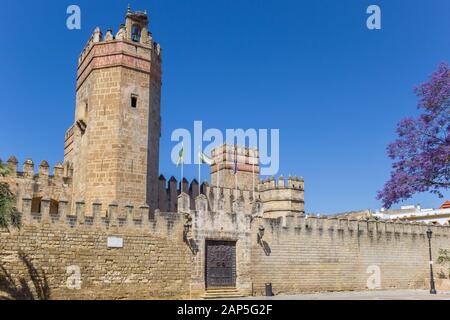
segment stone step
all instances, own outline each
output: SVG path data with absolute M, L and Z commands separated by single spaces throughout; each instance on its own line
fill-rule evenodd
M 206 300 L 211 299 L 233 299 L 245 297 L 243 295 L 239 294 L 231 294 L 225 295 L 221 294 L 215 295 L 210 295 L 204 294 L 206 295 L 202 296 L 202 299 Z
M 239 291 L 234 287 L 218 287 L 216 288 L 210 288 L 206 289 L 206 292 L 222 292 Z
M 223 288 L 213 288 L 207 289 L 204 295 L 203 294 L 203 299 L 218 299 L 222 298 L 229 299 L 243 297 L 243 295 L 235 288 L 231 288 L 225 287 Z

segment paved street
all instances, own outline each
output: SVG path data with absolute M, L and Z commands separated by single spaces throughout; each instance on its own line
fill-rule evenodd
M 263 299 L 272 300 L 450 300 L 450 291 L 443 291 L 431 296 L 427 290 L 378 290 L 376 291 L 363 291 L 341 292 L 330 292 L 306 294 L 290 295 L 279 295 L 272 297 L 251 297 L 241 298 L 244 300 Z

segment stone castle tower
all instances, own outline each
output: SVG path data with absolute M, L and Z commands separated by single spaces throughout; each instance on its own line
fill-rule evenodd
M 211 155 L 214 161 L 213 165 L 211 167 L 211 185 L 215 186 L 219 183 L 220 186 L 226 188 L 243 190 L 255 192 L 260 182 L 259 177 L 260 170 L 259 165 L 259 151 L 256 149 L 252 149 L 234 145 L 229 145 L 225 144 L 212 150 L 212 154 Z M 234 174 L 235 160 L 236 162 L 236 175 Z
M 148 204 L 151 210 L 155 209 L 157 196 L 157 186 L 159 166 L 159 146 L 161 125 L 160 110 L 161 78 L 161 48 L 153 40 L 148 28 L 148 17 L 146 12 L 132 12 L 130 6 L 126 15 L 126 22 L 114 36 L 110 29 L 104 35 L 97 27 L 79 57 L 77 74 L 75 118 L 73 126 L 69 128 L 65 136 L 64 157 L 65 170 L 73 176 L 72 209 L 78 201 L 89 203 L 99 202 L 104 203 L 116 202 L 119 206 Z
M 185 178 L 178 182 L 174 176 L 168 180 L 159 173 L 159 147 L 161 131 L 160 103 L 161 87 L 161 49 L 148 30 L 148 17 L 146 12 L 133 12 L 129 7 L 125 22 L 114 36 L 110 29 L 104 35 L 97 27 L 79 56 L 77 72 L 75 117 L 73 125 L 65 133 L 64 162 L 56 164 L 52 174 L 46 161 L 41 162 L 36 173 L 32 159 L 26 160 L 20 173 L 17 158 L 11 157 L 7 163 L 14 174 L 7 177 L 18 200 L 17 206 L 37 216 L 59 215 L 78 218 L 80 223 L 90 223 L 93 216 L 114 221 L 117 216 L 121 219 L 146 212 L 152 215 L 156 212 L 174 213 L 179 211 L 180 199 L 189 198 L 191 210 L 196 209 L 196 199 L 200 194 L 206 197 L 210 209 L 232 212 L 236 201 L 242 202 L 246 212 L 252 212 L 259 207 L 264 217 L 278 218 L 293 214 L 304 215 L 304 180 L 291 176 L 286 181 L 283 176 L 260 181 L 259 151 L 241 146 L 224 144 L 212 150 L 211 183 L 193 180 L 190 184 Z

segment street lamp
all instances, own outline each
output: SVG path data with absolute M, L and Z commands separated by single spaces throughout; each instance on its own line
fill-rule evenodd
M 428 238 L 429 248 L 429 256 L 430 274 L 430 294 L 436 294 L 433 272 L 433 262 L 432 257 L 431 244 L 432 232 L 431 228 L 428 228 L 428 230 L 426 232 Z

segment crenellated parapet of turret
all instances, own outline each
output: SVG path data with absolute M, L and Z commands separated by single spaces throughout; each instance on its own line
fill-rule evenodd
M 132 11 L 129 7 L 126 17 L 125 24 L 121 25 L 115 35 L 112 29 L 108 29 L 104 34 L 99 27 L 96 27 L 81 53 L 78 60 L 77 89 L 81 86 L 90 73 L 95 70 L 101 68 L 119 66 L 124 66 L 136 70 L 160 76 L 161 68 L 162 50 L 160 44 L 154 42 L 152 35 L 148 28 L 149 19 L 146 12 Z
M 275 218 L 288 215 L 292 213 L 302 215 L 305 213 L 304 198 L 304 182 L 303 178 L 294 177 L 288 176 L 287 182 L 283 176 L 281 176 L 277 179 L 272 177 L 262 181 L 258 187 L 259 198 L 263 204 L 264 214 L 265 217 L 270 217 Z

